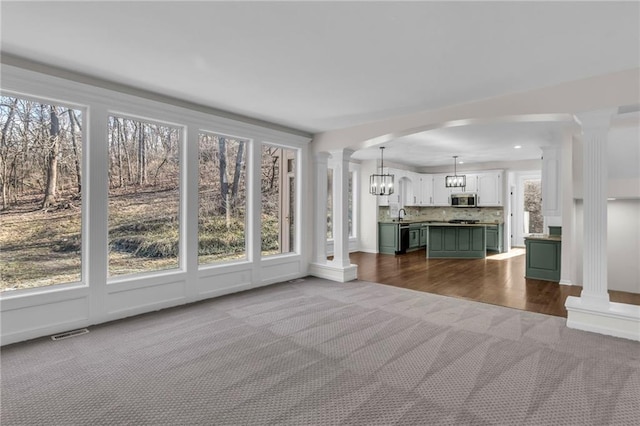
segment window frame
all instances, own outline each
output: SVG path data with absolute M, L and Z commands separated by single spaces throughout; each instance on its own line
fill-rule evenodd
M 259 216 L 259 222 L 258 243 L 259 248 L 258 253 L 261 260 L 264 260 L 301 255 L 302 251 L 301 244 L 302 202 L 301 200 L 302 196 L 301 182 L 303 182 L 301 170 L 301 165 L 303 157 L 302 148 L 299 146 L 263 140 L 253 148 L 257 149 L 260 155 L 260 160 L 262 160 L 263 146 L 270 146 L 285 150 L 289 150 L 294 153 L 295 165 L 294 169 L 295 187 L 294 225 L 293 230 L 295 233 L 294 240 L 294 250 L 283 252 L 280 246 L 280 252 L 266 255 L 262 252 L 261 244 L 262 238 L 262 204 L 261 183 L 262 163 L 260 162 L 259 167 L 254 172 L 258 173 L 257 179 L 259 186 L 257 189 L 260 194 L 258 210 L 253 212 Z M 285 171 L 285 176 L 289 173 Z M 278 238 L 282 238 L 281 234 Z
M 105 226 L 107 235 L 106 242 L 106 286 L 130 282 L 143 279 L 182 273 L 186 272 L 187 255 L 186 250 L 186 216 L 187 206 L 186 195 L 187 191 L 186 172 L 186 165 L 187 125 L 156 118 L 150 118 L 144 115 L 125 112 L 110 108 L 106 110 L 105 120 L 106 124 L 105 131 L 106 132 L 110 117 L 141 121 L 152 125 L 172 127 L 179 130 L 180 134 L 178 149 L 179 170 L 178 183 L 179 198 L 178 203 L 178 231 L 179 235 L 178 246 L 178 264 L 176 268 L 147 271 L 121 275 L 111 276 L 109 272 L 109 197 L 109 168 L 108 163 L 110 154 L 109 149 L 107 132 L 104 142 L 107 147 L 106 169 L 107 177 L 105 184 L 107 188 L 106 220 Z
M 89 284 L 88 272 L 90 263 L 89 230 L 88 220 L 89 216 L 89 204 L 86 200 L 90 173 L 89 163 L 90 157 L 86 154 L 89 152 L 88 127 L 89 107 L 81 103 L 63 100 L 57 97 L 44 95 L 43 96 L 30 94 L 26 91 L 6 89 L 0 88 L 0 96 L 15 97 L 32 102 L 53 105 L 81 111 L 82 115 L 81 126 L 81 157 L 80 161 L 81 167 L 81 188 L 80 195 L 81 199 L 80 218 L 80 280 L 37 287 L 0 292 L 0 298 L 4 299 L 12 296 L 33 295 L 76 289 L 87 288 Z
M 245 264 L 251 262 L 250 244 L 251 232 L 250 234 L 251 211 L 250 188 L 252 171 L 250 167 L 250 155 L 255 142 L 253 138 L 235 135 L 217 131 L 199 128 L 197 134 L 198 142 L 201 134 L 206 134 L 214 136 L 222 136 L 245 141 L 245 177 L 244 175 L 246 189 L 245 200 L 244 237 L 244 257 L 240 259 L 223 260 L 205 263 L 200 263 L 198 252 L 196 248 L 196 257 L 199 270 L 203 270 L 212 269 L 229 265 Z M 199 166 L 199 160 L 197 167 L 198 171 L 198 180 L 196 190 L 198 194 L 198 210 L 200 206 L 199 191 L 200 187 Z M 198 228 L 197 243 L 199 247 L 200 235 L 199 226 Z M 198 145 L 198 159 L 200 154 L 199 143 Z

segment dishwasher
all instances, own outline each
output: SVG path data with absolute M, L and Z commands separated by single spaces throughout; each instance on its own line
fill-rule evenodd
M 397 249 L 394 254 L 405 254 L 409 247 L 410 241 L 410 224 L 402 224 L 398 226 L 398 244 Z

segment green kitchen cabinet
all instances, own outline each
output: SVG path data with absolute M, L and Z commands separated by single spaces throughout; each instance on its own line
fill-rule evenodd
M 420 247 L 420 228 L 418 227 L 411 227 L 409 231 L 409 249 L 416 249 Z
M 486 254 L 486 249 L 485 228 L 482 226 L 430 226 L 427 250 L 429 258 L 484 258 Z
M 528 278 L 559 282 L 560 279 L 561 251 L 561 242 L 560 238 L 529 238 L 525 237 L 526 261 L 525 277 Z
M 490 225 L 486 226 L 486 251 L 492 251 L 503 252 L 503 232 L 504 224 L 497 224 L 495 225 Z
M 392 223 L 379 223 L 378 244 L 378 252 L 385 254 L 394 254 L 399 248 L 398 224 Z
M 428 238 L 428 227 L 426 226 L 422 226 L 420 230 L 420 247 L 425 247 L 427 246 Z

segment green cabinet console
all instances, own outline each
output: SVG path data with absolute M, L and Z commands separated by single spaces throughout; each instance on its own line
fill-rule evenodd
M 504 224 L 498 224 L 494 225 L 486 225 L 486 251 L 496 251 L 500 253 L 504 252 L 503 251 L 503 234 Z
M 546 237 L 525 237 L 526 259 L 526 265 L 525 278 L 537 279 L 558 282 L 560 278 L 561 252 L 561 241 L 559 237 Z
M 378 242 L 378 252 L 384 254 L 395 254 L 395 252 L 399 250 L 399 245 L 398 224 L 392 223 L 379 223 Z
M 424 225 L 422 225 L 420 229 L 420 245 L 421 247 L 425 247 L 427 246 L 428 238 L 428 226 Z
M 429 239 L 427 249 L 427 256 L 430 258 L 484 258 L 486 254 L 485 226 L 429 226 Z
M 401 239 L 405 231 L 408 235 L 408 241 L 404 251 L 410 251 L 417 250 L 426 246 L 428 241 L 428 224 L 425 222 L 415 222 L 411 223 L 405 222 L 400 223 L 378 222 L 378 252 L 382 254 L 398 254 L 403 251 Z M 399 231 L 402 226 L 403 232 Z

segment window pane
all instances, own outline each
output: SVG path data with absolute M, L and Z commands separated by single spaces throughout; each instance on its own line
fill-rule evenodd
M 179 183 L 180 179 L 179 160 L 179 148 L 181 137 L 181 129 L 127 118 L 111 116 L 108 123 L 109 155 L 109 276 L 116 276 L 169 269 L 179 267 Z
M 266 145 L 262 145 L 261 175 L 261 188 L 262 196 L 261 211 L 262 255 L 268 255 L 291 252 L 295 251 L 295 210 L 296 178 L 295 174 L 296 156 L 295 150 Z
M 219 135 L 207 134 L 199 134 L 199 200 L 199 263 L 203 264 L 215 262 L 242 259 L 246 259 L 245 240 L 246 184 L 245 180 L 246 172 L 245 164 L 246 152 L 246 141 Z
M 43 103 L 2 95 L 0 109 L 0 127 L 2 131 L 0 145 L 0 183 L 2 187 L 0 204 L 0 287 L 2 291 L 46 286 L 81 281 L 81 198 L 82 135 L 83 117 L 81 111 L 47 103 Z

